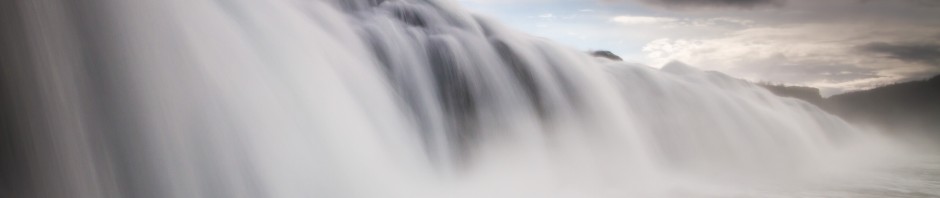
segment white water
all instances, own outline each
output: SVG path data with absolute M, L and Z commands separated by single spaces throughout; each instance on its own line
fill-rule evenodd
M 100 0 L 93 3 L 95 17 L 72 19 L 84 24 L 106 23 L 94 30 L 101 44 L 59 44 L 84 46 L 87 51 L 50 47 L 49 51 L 85 58 L 71 70 L 91 70 L 111 85 L 76 85 L 85 90 L 98 90 L 92 98 L 109 98 L 93 116 L 79 118 L 93 146 L 68 153 L 94 171 L 72 174 L 73 197 L 501 197 L 687 197 L 763 196 L 856 176 L 886 160 L 891 147 L 874 134 L 856 128 L 804 102 L 779 97 L 745 82 L 675 64 L 660 70 L 604 60 L 505 28 L 493 21 L 470 14 L 449 1 L 421 0 L 173 0 L 151 1 Z M 54 1 L 45 1 L 41 9 L 58 9 Z M 35 21 L 65 20 L 35 17 Z

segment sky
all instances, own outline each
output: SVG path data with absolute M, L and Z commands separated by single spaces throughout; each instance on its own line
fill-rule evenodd
M 609 50 L 631 62 L 658 67 L 672 61 L 678 61 L 706 70 L 718 71 L 743 79 L 815 87 L 819 88 L 824 96 L 857 90 L 862 90 L 892 83 L 923 79 L 940 74 L 940 0 L 457 0 L 475 13 L 501 21 L 516 29 L 581 50 Z

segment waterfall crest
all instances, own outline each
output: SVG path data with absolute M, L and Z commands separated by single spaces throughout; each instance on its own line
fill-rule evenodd
M 17 8 L 36 10 L 22 13 L 29 60 L 17 64 L 37 75 L 23 82 L 51 92 L 28 92 L 43 100 L 34 101 L 45 127 L 27 138 L 39 145 L 65 142 L 64 146 L 38 151 L 51 157 L 32 160 L 50 175 L 36 174 L 36 196 L 59 197 L 571 197 L 678 196 L 667 192 L 681 185 L 678 178 L 736 179 L 812 175 L 870 135 L 805 102 L 776 96 L 752 84 L 715 73 L 699 71 L 677 63 L 662 70 L 599 59 L 554 43 L 514 31 L 486 18 L 468 13 L 453 2 L 432 0 L 174 0 L 152 1 L 101 0 L 35 0 L 15 2 Z

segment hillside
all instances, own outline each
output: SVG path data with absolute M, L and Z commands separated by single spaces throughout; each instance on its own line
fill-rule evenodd
M 931 134 L 940 139 L 940 76 L 936 76 L 926 80 L 898 83 L 873 89 L 846 93 L 825 98 L 821 97 L 819 89 L 811 87 L 795 86 L 763 82 L 756 84 L 779 96 L 797 98 L 816 105 L 831 113 L 839 116 L 851 122 L 878 128 L 888 133 L 905 133 L 910 132 Z M 608 51 L 592 51 L 591 55 L 614 60 L 621 60 L 620 57 Z
M 817 105 L 821 105 L 825 99 L 821 95 L 819 89 L 811 87 L 795 86 L 784 85 L 780 84 L 764 83 L 756 83 L 760 86 L 766 89 L 779 96 L 787 97 L 791 97 L 804 100 Z
M 767 83 L 758 83 L 759 85 L 780 96 L 798 98 L 814 104 L 851 122 L 873 126 L 890 133 L 915 132 L 932 134 L 940 137 L 940 76 L 936 76 L 927 80 L 899 83 L 868 90 L 846 93 L 826 98 L 821 97 L 818 89 L 810 87 L 790 86 Z
M 940 136 L 940 75 L 927 80 L 900 83 L 864 91 L 852 92 L 834 96 L 827 99 L 823 107 L 833 113 L 841 116 L 848 120 L 856 122 L 869 123 L 890 132 L 913 131 L 931 133 Z

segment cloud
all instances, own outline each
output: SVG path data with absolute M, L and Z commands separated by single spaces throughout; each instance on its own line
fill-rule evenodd
M 651 24 L 666 23 L 675 22 L 679 19 L 662 17 L 640 16 L 631 16 L 623 15 L 621 16 L 617 16 L 610 19 L 610 21 L 622 24 L 630 25 L 641 24 Z
M 661 25 L 661 27 L 676 27 L 680 26 L 695 27 L 715 27 L 719 26 L 734 27 L 745 27 L 753 25 L 754 21 L 726 17 L 708 18 L 694 19 L 696 18 L 678 18 L 664 17 L 644 16 L 620 15 L 609 18 L 608 21 L 617 23 L 623 25 Z
M 785 0 L 640 0 L 644 2 L 669 8 L 742 8 L 744 9 L 760 7 L 778 6 L 783 5 Z
M 912 62 L 925 64 L 935 66 L 940 66 L 940 44 L 932 43 L 918 43 L 914 42 L 900 43 L 874 42 L 855 47 L 860 51 L 882 55 L 886 57 L 907 62 Z
M 491 2 L 498 5 L 477 8 L 483 12 L 500 11 L 504 16 L 525 18 L 509 21 L 525 31 L 585 50 L 600 49 L 613 51 L 628 61 L 634 61 L 656 67 L 675 59 L 705 70 L 715 70 L 740 78 L 758 81 L 771 81 L 789 84 L 814 86 L 834 93 L 870 88 L 875 86 L 940 74 L 940 61 L 930 49 L 940 45 L 940 14 L 932 4 L 940 4 L 938 0 L 658 0 L 461 0 Z M 553 13 L 554 20 L 536 17 L 546 13 Z M 922 41 L 920 44 L 894 41 Z M 578 15 L 568 20 L 567 15 Z
M 871 88 L 878 85 L 902 81 L 916 77 L 935 75 L 940 71 L 937 67 L 926 66 L 924 63 L 940 64 L 940 46 L 928 44 L 885 43 L 873 42 L 886 38 L 912 38 L 918 35 L 931 35 L 927 33 L 918 33 L 898 35 L 894 32 L 882 33 L 875 31 L 858 31 L 861 27 L 852 25 L 808 24 L 773 27 L 754 27 L 733 32 L 724 36 L 696 39 L 659 39 L 648 43 L 643 50 L 654 65 L 663 64 L 676 59 L 705 70 L 716 70 L 736 77 L 758 81 L 770 81 L 791 84 L 812 86 L 829 90 L 833 93 Z M 873 56 L 869 53 L 883 54 L 889 57 Z M 829 32 L 838 32 L 841 34 L 821 34 Z

